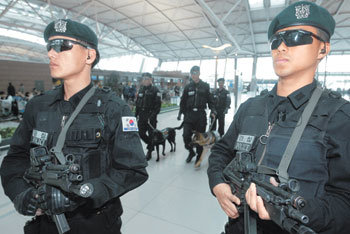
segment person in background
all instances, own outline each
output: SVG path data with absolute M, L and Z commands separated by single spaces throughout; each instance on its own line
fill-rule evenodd
M 217 80 L 219 86 L 220 87 L 213 92 L 214 103 L 217 114 L 216 118 L 215 119 L 211 118 L 211 121 L 214 121 L 213 125 L 211 130 L 216 130 L 217 121 L 219 126 L 218 131 L 221 138 L 224 134 L 225 126 L 225 116 L 230 108 L 231 101 L 231 97 L 229 92 L 225 89 L 224 85 L 225 81 L 223 77 Z
M 136 85 L 132 83 L 130 83 L 129 92 L 129 99 L 132 103 L 133 102 L 135 101 L 136 91 Z
M 150 160 L 152 156 L 152 152 L 154 149 L 152 142 L 152 129 L 157 127 L 157 115 L 159 114 L 161 106 L 161 94 L 158 88 L 152 84 L 152 75 L 149 73 L 142 73 L 142 79 L 143 79 L 141 88 L 140 88 L 137 96 L 136 105 L 135 117 L 138 118 L 139 134 L 141 138 L 147 145 L 147 150 L 146 159 Z
M 125 83 L 125 85 L 123 85 L 123 97 L 126 103 L 128 103 L 129 97 L 129 87 L 128 83 Z
M 214 105 L 214 101 L 212 96 L 210 92 L 210 88 L 208 83 L 204 82 L 200 79 L 200 66 L 193 66 L 190 71 L 192 79 L 190 83 L 185 86 L 181 99 L 180 104 L 180 108 L 177 119 L 181 121 L 181 115 L 184 114 L 183 141 L 184 139 L 185 147 L 190 153 L 186 159 L 187 164 L 191 162 L 192 158 L 196 156 L 196 162 L 198 161 L 201 155 L 203 150 L 203 146 L 196 146 L 196 153 L 194 152 L 193 147 L 190 143 L 191 143 L 193 132 L 196 131 L 204 133 L 206 129 L 207 120 L 206 113 L 207 104 L 211 110 L 211 116 L 215 118 L 216 112 Z
M 19 89 L 18 90 L 23 96 L 25 94 L 25 90 L 24 85 L 25 84 L 21 83 Z
M 98 40 L 96 35 L 87 25 L 68 19 L 59 19 L 48 24 L 44 32 L 51 76 L 63 79 L 64 84 L 41 95 L 35 96 L 27 104 L 23 119 L 13 136 L 9 151 L 3 160 L 0 169 L 1 181 L 5 193 L 11 200 L 19 214 L 35 217 L 25 225 L 24 230 L 26 234 L 48 233 L 53 234 L 58 233 L 53 217 L 64 214 L 70 227 L 69 234 L 94 234 L 98 233 L 111 234 L 118 234 L 122 225 L 121 216 L 123 212 L 120 197 L 144 183 L 148 177 L 146 170 L 147 164 L 137 130 L 136 120 L 127 104 L 107 88 L 94 87 L 91 78 L 91 70 L 99 62 Z M 40 172 L 35 179 L 28 177 L 32 167 L 38 166 L 30 157 L 31 152 L 41 152 L 35 158 L 46 159 L 38 164 L 53 165 L 57 167 L 63 167 L 67 164 L 73 163 L 77 165 L 69 169 L 79 168 L 79 174 L 82 180 L 77 186 L 91 184 L 80 188 L 78 192 L 90 192 L 89 196 L 85 198 L 74 193 L 63 186 L 55 186 L 42 179 Z M 78 182 L 73 180 L 77 175 L 69 174 L 73 184 Z
M 176 96 L 180 96 L 180 87 L 177 83 L 174 88 L 174 95 Z
M 299 182 L 300 188 L 297 194 L 306 200 L 306 205 L 299 210 L 308 217 L 309 221 L 306 225 L 316 233 L 323 234 L 345 234 L 350 233 L 350 148 L 349 140 L 350 124 L 350 103 L 342 98 L 339 94 L 329 90 L 323 90 L 315 79 L 315 74 L 320 61 L 330 53 L 330 39 L 334 32 L 335 22 L 332 16 L 326 9 L 308 1 L 298 1 L 286 8 L 273 19 L 268 30 L 268 38 L 270 42 L 274 71 L 279 78 L 277 83 L 271 91 L 250 99 L 240 106 L 229 129 L 221 140 L 213 146 L 209 160 L 208 172 L 210 188 L 224 211 L 230 217 L 225 229 L 225 234 L 239 234 L 244 233 L 244 215 L 239 213 L 237 207 L 241 202 L 239 198 L 232 193 L 230 185 L 224 180 L 223 170 L 237 154 L 251 155 L 258 168 L 259 174 L 276 186 L 281 182 L 285 182 L 292 178 Z M 258 233 L 266 234 L 289 233 L 270 220 L 273 214 L 268 212 L 260 193 L 258 195 L 256 185 L 252 182 L 245 194 L 246 201 L 253 213 L 256 212 Z M 289 161 L 285 156 L 287 146 L 291 144 L 297 146 Z M 296 140 L 292 135 L 295 129 L 299 132 L 301 124 L 306 124 L 300 139 Z M 305 113 L 312 114 L 307 122 Z M 314 104 L 313 112 L 307 108 Z
M 10 96 L 15 97 L 16 95 L 15 87 L 13 86 L 11 82 L 9 82 L 7 90 L 7 95 Z

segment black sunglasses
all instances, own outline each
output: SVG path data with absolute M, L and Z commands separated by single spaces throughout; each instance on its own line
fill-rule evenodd
M 82 46 L 85 48 L 89 48 L 89 46 L 81 42 L 71 40 L 67 39 L 55 39 L 48 41 L 48 42 L 46 46 L 48 52 L 49 51 L 52 49 L 53 49 L 58 53 L 63 51 L 67 51 L 72 49 L 74 44 L 77 44 Z
M 270 40 L 270 44 L 271 50 L 274 50 L 278 48 L 283 41 L 286 46 L 291 47 L 303 45 L 312 44 L 313 40 L 312 36 L 313 37 L 323 42 L 326 42 L 322 38 L 315 34 L 311 32 L 299 29 L 295 30 L 291 30 L 283 31 L 274 34 Z

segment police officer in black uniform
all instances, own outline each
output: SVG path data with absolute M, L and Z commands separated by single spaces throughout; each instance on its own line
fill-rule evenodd
M 141 138 L 147 145 L 147 149 L 148 151 L 146 155 L 146 159 L 150 161 L 152 152 L 154 149 L 152 142 L 152 129 L 157 127 L 157 115 L 159 114 L 161 106 L 161 94 L 157 87 L 152 84 L 152 75 L 149 73 L 143 73 L 142 77 L 143 79 L 143 84 L 139 90 L 136 102 L 136 109 L 135 116 L 138 117 L 139 133 Z
M 221 78 L 217 80 L 219 87 L 218 89 L 213 92 L 214 104 L 216 112 L 217 110 L 217 115 L 215 119 L 214 120 L 211 116 L 211 121 L 215 121 L 213 125 L 211 130 L 216 130 L 216 127 L 217 121 L 219 126 L 218 131 L 221 138 L 224 134 L 225 122 L 225 116 L 230 108 L 231 100 L 230 93 L 224 88 L 224 84 L 225 82 L 224 78 Z
M 326 9 L 308 1 L 298 1 L 285 9 L 272 20 L 268 32 L 275 73 L 279 76 L 278 82 L 270 92 L 248 100 L 240 106 L 230 127 L 223 138 L 213 146 L 209 160 L 208 172 L 210 187 L 222 208 L 229 217 L 229 221 L 226 227 L 226 234 L 235 234 L 244 233 L 243 222 L 243 214 L 239 214 L 236 205 L 240 204 L 239 198 L 232 193 L 230 187 L 223 178 L 223 170 L 239 151 L 244 152 L 246 148 L 253 156 L 259 168 L 263 169 L 270 168 L 270 172 L 276 171 L 276 176 L 269 178 L 274 185 L 287 179 L 295 179 L 299 181 L 300 187 L 298 194 L 305 198 L 307 203 L 301 211 L 309 217 L 308 227 L 312 228 L 316 233 L 329 234 L 343 234 L 350 233 L 350 147 L 349 143 L 350 121 L 350 104 L 334 92 L 317 87 L 318 83 L 314 78 L 318 64 L 330 52 L 330 38 L 334 32 L 335 22 L 333 18 Z M 251 210 L 256 211 L 259 217 L 257 221 L 258 233 L 270 234 L 287 232 L 270 220 L 270 215 L 267 211 L 261 197 L 257 195 L 256 185 L 252 183 L 245 194 L 245 198 Z M 296 147 L 290 161 L 283 157 L 294 129 L 306 124 L 300 139 L 290 143 Z M 311 116 L 308 121 L 301 116 L 307 106 L 312 106 L 315 102 L 315 108 L 306 108 Z M 251 141 L 245 141 L 245 136 L 250 136 Z M 320 98 L 316 100 L 319 93 Z
M 131 190 L 139 186 L 147 180 L 148 175 L 145 169 L 147 165 L 137 130 L 136 120 L 127 104 L 108 89 L 94 87 L 91 81 L 91 68 L 99 62 L 98 40 L 96 34 L 87 26 L 78 22 L 67 19 L 60 19 L 49 24 L 45 29 L 44 38 L 47 43 L 48 56 L 50 60 L 50 72 L 52 77 L 64 79 L 64 84 L 55 89 L 33 98 L 27 105 L 23 119 L 13 136 L 10 148 L 1 165 L 1 179 L 5 194 L 12 200 L 17 211 L 22 215 L 35 216 L 31 222 L 27 222 L 24 228 L 25 233 L 59 233 L 53 219 L 64 213 L 70 227 L 70 233 L 111 233 L 120 233 L 122 208 L 119 197 Z M 40 149 L 37 147 L 46 147 L 53 150 L 54 154 L 40 155 L 47 159 L 44 163 L 59 164 L 66 157 L 79 166 L 83 179 L 82 183 L 90 185 L 85 192 L 89 190 L 90 196 L 86 198 L 80 197 L 75 194 L 65 191 L 61 187 L 39 182 L 35 183 L 27 177 L 31 163 L 29 155 L 31 149 Z M 84 97 L 89 97 L 79 112 L 75 112 Z M 65 126 L 70 126 L 65 134 L 59 134 Z M 62 143 L 63 147 L 60 151 L 58 145 Z M 59 153 L 63 153 L 63 159 L 59 157 Z M 73 113 L 79 113 L 75 117 Z M 60 141 L 59 137 L 64 136 Z
M 210 88 L 208 83 L 204 82 L 199 78 L 200 74 L 200 70 L 199 66 L 193 66 L 190 71 L 192 79 L 190 83 L 185 86 L 181 99 L 180 104 L 180 110 L 178 116 L 178 120 L 181 120 L 181 114 L 184 114 L 184 125 L 183 136 L 185 147 L 189 152 L 189 154 L 186 160 L 187 163 L 191 162 L 192 158 L 196 155 L 193 149 L 193 145 L 190 145 L 193 131 L 197 131 L 203 133 L 205 132 L 206 128 L 207 121 L 206 116 L 206 111 L 207 103 L 211 111 L 211 115 L 215 116 L 216 112 L 215 110 L 213 98 L 210 92 Z M 197 155 L 196 162 L 200 158 L 203 148 L 202 146 L 196 146 L 196 151 Z

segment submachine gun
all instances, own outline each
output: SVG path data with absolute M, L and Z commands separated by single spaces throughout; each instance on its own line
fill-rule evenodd
M 54 164 L 55 156 L 49 152 L 46 146 L 39 146 L 30 149 L 30 156 L 31 166 L 25 173 L 24 178 L 29 182 L 33 184 L 38 187 L 42 184 L 46 184 L 52 186 L 54 186 L 68 193 L 72 193 L 81 197 L 86 198 L 91 196 L 93 192 L 93 188 L 92 184 L 88 183 L 81 184 L 83 177 L 81 173 L 79 164 L 76 164 L 74 155 L 70 154 L 65 156 L 66 160 L 66 164 Z M 65 216 L 63 212 L 62 214 L 58 214 L 52 215 L 52 217 L 60 234 L 64 233 L 70 230 L 70 228 Z
M 257 172 L 257 166 L 253 159 L 253 155 L 249 152 L 238 151 L 235 158 L 227 165 L 223 172 L 225 179 L 230 186 L 233 194 L 240 198 L 242 205 L 237 208 L 240 213 L 244 212 L 244 226 L 245 234 L 256 234 L 256 220 L 249 212 L 249 206 L 246 202 L 245 198 L 245 194 L 251 183 L 256 183 L 257 194 L 262 197 L 265 206 L 270 216 L 271 220 L 283 229 L 293 234 L 316 234 L 313 230 L 305 225 L 309 223 L 309 217 L 301 212 L 301 208 L 305 207 L 306 203 L 305 199 L 297 194 L 300 188 L 299 182 L 295 179 L 291 179 L 286 183 L 281 183 L 276 187 L 269 182 L 264 180 L 265 175 Z

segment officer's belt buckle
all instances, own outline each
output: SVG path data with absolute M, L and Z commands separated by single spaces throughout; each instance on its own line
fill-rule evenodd
M 193 111 L 198 111 L 198 108 L 193 108 Z

